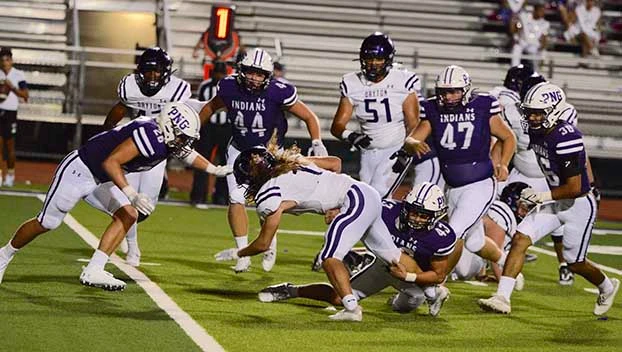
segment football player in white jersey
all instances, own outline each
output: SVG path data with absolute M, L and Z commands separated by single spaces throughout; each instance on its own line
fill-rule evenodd
M 345 309 L 331 316 L 332 320 L 362 321 L 362 310 L 352 290 L 349 273 L 343 263 L 343 258 L 360 239 L 371 250 L 388 263 L 402 263 L 406 265 L 405 281 L 414 282 L 421 270 L 413 259 L 396 247 L 390 236 L 379 236 L 372 230 L 365 236 L 366 231 L 373 226 L 383 226 L 381 200 L 377 191 L 367 184 L 353 179 L 347 175 L 334 172 L 340 170 L 341 166 L 340 160 L 335 157 L 317 157 L 308 159 L 301 156 L 296 147 L 279 152 L 275 142 L 268 145 L 272 152 L 261 146 L 253 147 L 242 152 L 236 159 L 234 166 L 234 173 L 239 183 L 248 185 L 246 196 L 255 200 L 259 216 L 263 219 L 261 230 L 257 238 L 246 247 L 241 249 L 233 248 L 222 251 L 215 255 L 217 260 L 236 260 L 241 257 L 255 255 L 268 250 L 278 228 L 283 213 L 297 214 L 306 213 L 316 213 L 323 214 L 338 207 L 341 213 L 334 218 L 325 235 L 325 239 L 319 258 L 330 282 L 339 296 Z
M 338 108 L 331 127 L 331 134 L 347 142 L 353 147 L 361 150 L 361 164 L 359 176 L 361 180 L 375 188 L 382 196 L 386 195 L 393 183 L 400 175 L 392 172 L 393 161 L 389 157 L 401 148 L 405 136 L 417 123 L 419 116 L 418 96 L 420 89 L 420 81 L 416 74 L 403 69 L 392 69 L 395 48 L 390 38 L 383 33 L 375 32 L 363 40 L 359 55 L 361 68 L 360 72 L 352 72 L 344 75 L 340 84 L 341 96 Z M 361 132 L 352 131 L 346 128 L 353 112 L 361 126 Z
M 189 83 L 173 75 L 172 67 L 173 61 L 166 51 L 158 47 L 154 47 L 144 51 L 139 60 L 136 73 L 128 74 L 121 79 L 117 91 L 119 102 L 111 109 L 106 118 L 104 125 L 106 129 L 114 128 L 121 119 L 126 116 L 143 116 L 156 118 L 166 103 L 173 102 L 186 102 L 191 96 L 191 88 Z M 154 205 L 157 203 L 166 167 L 166 159 L 150 170 L 127 175 L 128 181 L 139 193 L 147 194 Z M 101 210 L 114 211 L 118 206 L 113 200 L 109 199 L 110 192 L 106 190 L 111 185 L 103 184 L 85 200 Z M 139 266 L 141 254 L 137 240 L 137 223 L 127 232 L 127 253 L 126 262 L 133 266 Z M 144 221 L 147 217 L 141 214 L 137 222 Z

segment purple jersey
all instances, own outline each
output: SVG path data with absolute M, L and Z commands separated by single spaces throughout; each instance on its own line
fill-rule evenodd
M 122 166 L 123 170 L 127 173 L 144 171 L 149 170 L 167 158 L 168 152 L 163 136 L 154 119 L 142 117 L 94 136 L 85 143 L 78 151 L 80 157 L 95 177 L 101 183 L 110 181 L 109 176 L 102 167 L 103 160 L 106 160 L 115 148 L 129 138 L 131 138 L 139 151 L 139 155 Z
M 423 271 L 427 271 L 431 269 L 431 258 L 446 256 L 453 252 L 456 241 L 456 236 L 452 228 L 445 222 L 439 221 L 432 230 L 419 230 L 409 229 L 403 232 L 399 228 L 399 217 L 402 206 L 402 202 L 390 200 L 383 200 L 382 218 L 384 223 L 388 229 L 396 246 L 400 248 L 405 248 L 410 255 L 414 258 Z
M 530 131 L 529 135 L 530 139 L 530 148 L 534 150 L 539 165 L 546 178 L 549 188 L 554 188 L 566 183 L 566 178 L 580 174 L 581 176 L 581 193 L 585 193 L 589 191 L 590 185 L 587 173 L 586 158 L 586 154 L 581 132 L 575 127 L 565 121 L 560 120 L 551 130 L 544 133 L 534 133 Z
M 447 183 L 453 187 L 457 187 L 476 182 L 491 177 L 493 173 L 493 168 L 490 156 L 490 145 L 491 137 L 489 119 L 500 112 L 499 102 L 493 97 L 485 94 L 474 95 L 474 97 L 465 105 L 458 105 L 454 110 L 440 109 L 435 96 L 421 102 L 421 119 L 429 121 L 431 125 L 433 142 L 438 157 L 441 164 L 441 171 Z
M 272 79 L 266 89 L 262 90 L 257 94 L 253 94 L 239 84 L 235 75 L 222 79 L 218 84 L 218 95 L 224 103 L 227 109 L 227 120 L 232 124 L 232 144 L 239 150 L 244 150 L 257 145 L 266 145 L 277 128 L 279 144 L 281 143 L 287 130 L 287 121 L 284 114 L 284 110 L 295 104 L 298 100 L 296 88 L 292 85 Z

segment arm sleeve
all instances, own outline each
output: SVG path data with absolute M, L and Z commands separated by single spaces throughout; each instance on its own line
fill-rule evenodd
M 282 104 L 283 105 L 288 107 L 294 105 L 298 100 L 297 90 L 295 86 L 289 84 L 281 83 L 279 84 L 281 85 L 277 84 L 277 88 L 281 90 L 281 96 L 283 97 Z
M 132 132 L 132 138 L 140 153 L 142 155 L 146 158 L 152 157 L 157 154 L 154 148 L 146 130 L 143 125 Z M 152 131 L 148 131 L 153 134 Z
M 490 116 L 492 116 L 500 113 L 501 111 L 500 105 L 498 100 L 495 98 L 491 96 L 490 97 L 491 101 L 490 108 Z
M 405 83 L 404 87 L 408 93 L 417 93 L 419 96 L 421 89 L 421 83 L 419 78 L 416 73 L 408 72 L 408 77 Z
M 255 201 L 257 208 L 257 212 L 260 217 L 264 218 L 270 215 L 276 211 L 279 207 L 282 201 L 282 197 L 280 187 L 276 186 L 273 186 L 260 190 L 255 197 Z
M 128 100 L 127 95 L 126 82 L 129 76 L 130 75 L 126 75 L 126 76 L 122 78 L 118 86 L 117 90 L 117 94 L 120 101 L 125 105 L 126 105 Z

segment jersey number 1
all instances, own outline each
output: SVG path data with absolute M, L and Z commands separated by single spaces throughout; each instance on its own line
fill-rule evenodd
M 454 128 L 452 124 L 447 124 L 445 129 L 441 138 L 440 144 L 446 149 L 450 150 L 454 150 L 457 146 L 454 137 Z M 470 146 L 474 127 L 471 122 L 458 122 L 458 132 L 465 133 L 464 142 L 461 149 L 468 149 Z

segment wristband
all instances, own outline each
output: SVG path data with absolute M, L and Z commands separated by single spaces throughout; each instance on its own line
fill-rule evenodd
M 552 200 L 552 195 L 551 191 L 548 191 L 544 192 L 540 192 L 540 198 L 542 202 L 546 202 Z
M 196 150 L 192 150 L 189 155 L 185 157 L 182 161 L 187 165 L 191 166 L 195 160 L 198 156 L 199 155 L 197 151 Z
M 406 275 L 405 280 L 407 282 L 415 282 L 417 278 L 417 274 L 415 273 L 408 272 Z
M 345 140 L 349 137 L 348 136 L 352 134 L 353 132 L 353 131 L 346 129 L 342 132 L 341 137 L 344 141 Z
M 406 136 L 405 143 L 408 144 L 418 144 L 422 142 L 410 136 L 408 136 L 407 138 Z
M 131 200 L 137 196 L 138 194 L 136 190 L 130 185 L 128 185 L 122 188 L 122 192 L 127 196 L 129 200 Z
M 311 141 L 312 146 L 315 146 L 322 145 L 322 140 L 320 139 L 315 139 Z

